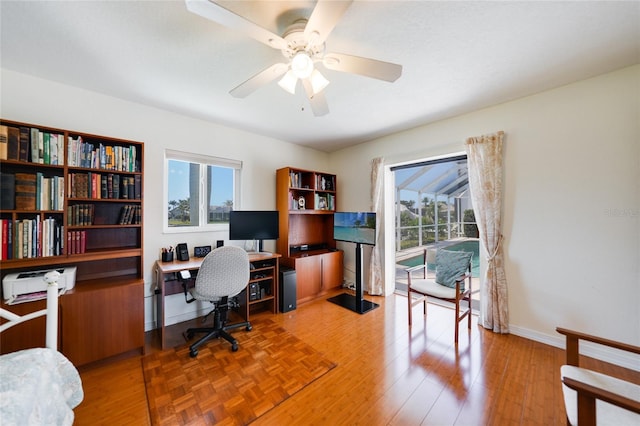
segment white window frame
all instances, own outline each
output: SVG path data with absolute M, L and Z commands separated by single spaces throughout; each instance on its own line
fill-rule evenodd
M 208 224 L 208 206 L 206 206 L 207 195 L 205 191 L 207 178 L 206 174 L 207 166 L 215 166 L 231 168 L 234 170 L 233 177 L 233 210 L 240 210 L 241 178 L 242 162 L 238 160 L 228 159 L 200 154 L 179 151 L 167 149 L 165 150 L 164 163 L 163 202 L 163 232 L 171 234 L 180 233 L 184 233 L 222 231 L 228 231 L 229 227 L 228 224 Z M 195 226 L 169 226 L 168 219 L 167 208 L 169 201 L 169 160 L 174 160 L 200 164 L 199 177 L 199 200 L 198 211 L 199 225 Z

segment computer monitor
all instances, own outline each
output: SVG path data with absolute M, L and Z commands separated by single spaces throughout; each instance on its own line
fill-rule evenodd
M 229 223 L 229 236 L 230 240 L 258 240 L 258 246 L 257 251 L 263 252 L 263 240 L 276 240 L 279 236 L 279 211 L 250 211 L 236 210 L 230 212 Z

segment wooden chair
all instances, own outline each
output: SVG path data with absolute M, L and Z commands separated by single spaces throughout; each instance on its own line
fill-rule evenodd
M 562 328 L 558 327 L 555 331 L 566 336 L 566 365 L 561 366 L 561 378 L 568 425 L 588 426 L 593 425 L 640 425 L 640 386 L 636 384 L 584 368 L 579 367 L 579 341 L 582 340 L 633 353 L 640 354 L 640 347 Z
M 472 290 L 471 279 L 471 261 L 473 253 L 456 251 L 449 251 L 442 249 L 425 249 L 423 255 L 423 264 L 407 269 L 408 299 L 408 321 L 410 328 L 412 324 L 412 309 L 416 304 L 423 303 L 423 314 L 427 315 L 427 297 L 453 302 L 455 306 L 455 323 L 454 342 L 458 343 L 459 331 L 459 322 L 466 317 L 468 318 L 468 328 L 471 329 L 471 294 Z M 428 278 L 428 267 L 429 263 L 435 263 L 436 270 L 434 279 Z M 413 272 L 422 270 L 422 277 L 416 278 L 412 276 Z M 467 309 L 461 309 L 461 301 L 467 301 Z M 464 284 L 467 279 L 469 284 Z M 412 295 L 417 295 L 416 299 Z

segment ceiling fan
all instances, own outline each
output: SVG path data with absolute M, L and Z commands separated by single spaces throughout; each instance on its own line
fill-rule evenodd
M 314 65 L 321 62 L 327 69 L 351 73 L 391 82 L 397 80 L 402 72 L 402 65 L 367 58 L 332 52 L 325 52 L 325 41 L 352 1 L 319 0 L 308 19 L 302 18 L 292 22 L 280 36 L 256 24 L 211 0 L 186 0 L 187 10 L 234 30 L 238 30 L 266 45 L 281 51 L 287 61 L 271 65 L 231 90 L 231 95 L 240 98 L 244 98 L 259 88 L 281 77 L 278 83 L 284 90 L 294 94 L 299 79 L 310 102 L 314 115 L 321 116 L 330 112 L 322 90 L 330 83 Z

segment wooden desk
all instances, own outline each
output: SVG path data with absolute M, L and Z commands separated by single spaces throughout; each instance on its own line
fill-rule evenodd
M 266 310 L 276 314 L 278 310 L 278 294 L 279 262 L 280 254 L 275 253 L 267 254 L 261 253 L 259 254 L 249 254 L 249 259 L 253 268 L 250 272 L 250 279 L 247 285 L 255 284 L 259 287 L 258 298 L 251 297 L 246 287 L 238 298 L 240 306 L 237 312 L 248 322 L 252 313 Z M 191 258 L 187 261 L 180 261 L 176 260 L 169 262 L 156 261 L 154 268 L 156 284 L 155 292 L 156 298 L 156 322 L 160 335 L 161 348 L 165 350 L 165 296 L 173 294 L 183 294 L 182 284 L 178 277 L 178 273 L 183 270 L 189 270 L 192 276 L 196 276 L 204 258 Z

